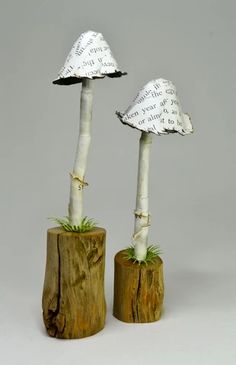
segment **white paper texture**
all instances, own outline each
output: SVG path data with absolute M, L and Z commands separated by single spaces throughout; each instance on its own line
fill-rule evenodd
M 117 77 L 121 76 L 126 73 L 121 72 L 116 61 L 113 56 L 109 46 L 101 33 L 97 33 L 93 31 L 88 31 L 80 35 L 80 36 L 74 44 L 68 56 L 64 65 L 60 71 L 57 79 L 52 83 L 61 84 L 68 84 L 80 82 L 82 78 L 103 78 L 104 76 Z
M 182 112 L 182 109 L 177 94 L 176 89 L 172 82 L 161 78 L 149 82 L 141 89 L 132 103 L 124 113 L 117 112 L 118 117 L 122 122 L 142 131 L 155 133 L 159 135 L 177 132 L 183 135 L 188 134 L 193 132 L 193 129 L 189 115 Z

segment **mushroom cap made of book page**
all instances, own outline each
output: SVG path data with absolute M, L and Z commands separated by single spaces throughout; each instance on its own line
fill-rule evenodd
M 74 44 L 66 60 L 64 65 L 60 71 L 57 79 L 53 81 L 54 84 L 65 85 L 69 85 L 81 82 L 83 78 L 93 79 L 98 78 L 104 78 L 105 76 L 114 77 L 119 77 L 127 73 L 120 71 L 117 63 L 113 56 L 109 46 L 101 33 L 97 33 L 93 31 L 88 31 L 81 34 Z
M 149 132 L 159 135 L 173 133 L 177 133 L 184 135 L 194 132 L 189 115 L 182 112 L 182 109 L 178 98 L 176 89 L 172 82 L 161 78 L 158 79 L 154 80 L 147 83 L 140 91 L 132 103 L 124 113 L 116 112 L 121 122 L 142 131 Z

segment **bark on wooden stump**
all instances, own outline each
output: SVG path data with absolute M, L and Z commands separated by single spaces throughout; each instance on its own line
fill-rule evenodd
M 47 259 L 42 303 L 43 309 L 43 318 L 48 334 L 53 337 L 68 339 L 86 337 L 94 334 L 103 329 L 105 323 L 106 307 L 104 292 L 105 243 L 106 230 L 100 228 L 96 228 L 88 232 L 84 233 L 65 232 L 63 228 L 53 228 L 48 230 L 47 243 Z
M 124 250 L 117 253 L 115 257 L 115 268 L 114 291 L 114 298 L 113 313 L 116 318 L 122 321 L 132 323 L 145 323 L 157 321 L 160 318 L 163 301 L 164 292 L 163 277 L 163 263 L 159 256 L 156 258 L 154 263 L 149 263 L 148 265 L 135 263 L 133 261 L 125 259 L 125 250 Z

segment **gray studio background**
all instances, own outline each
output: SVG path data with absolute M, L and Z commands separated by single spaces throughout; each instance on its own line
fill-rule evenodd
M 0 244 L 0 362 L 5 365 L 72 364 L 162 364 L 235 364 L 235 344 L 236 331 L 235 290 L 235 98 L 236 87 L 235 16 L 236 9 L 234 0 L 170 1 L 111 1 L 39 0 L 1 1 L 0 22 L 1 55 L 0 60 L 0 121 L 1 125 L 0 164 L 1 168 L 0 191 L 1 236 Z M 103 79 L 94 82 L 94 106 L 91 150 L 86 178 L 90 184 L 85 191 L 85 213 L 99 222 L 107 231 L 106 293 L 108 306 L 107 324 L 104 330 L 95 336 L 79 341 L 62 341 L 49 338 L 45 334 L 41 316 L 41 296 L 45 267 L 46 231 L 52 224 L 46 217 L 66 215 L 69 189 L 69 173 L 72 167 L 78 131 L 80 86 L 55 86 L 51 83 L 62 65 L 73 43 L 80 33 L 89 29 L 102 32 L 119 64 L 130 75 L 117 79 Z M 138 143 L 139 133 L 121 124 L 114 114 L 116 110 L 123 111 L 146 81 L 159 77 L 168 78 L 176 84 L 184 110 L 191 114 L 195 130 L 193 135 L 184 137 L 172 135 L 153 138 L 150 179 L 150 207 L 152 219 L 150 243 L 159 243 L 162 249 L 165 268 L 165 308 L 161 321 L 147 325 L 127 325 L 112 318 L 113 258 L 115 253 L 129 244 L 133 228 L 133 212 L 135 201 Z

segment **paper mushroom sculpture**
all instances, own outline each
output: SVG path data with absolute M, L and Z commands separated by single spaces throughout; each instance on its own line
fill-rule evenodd
M 189 115 L 182 112 L 181 106 L 177 96 L 176 88 L 170 80 L 158 79 L 149 82 L 141 89 L 133 102 L 124 113 L 116 112 L 121 122 L 137 129 L 141 131 L 139 154 L 138 179 L 135 215 L 135 226 L 133 240 L 135 251 L 135 255 L 138 261 L 142 261 L 146 259 L 147 251 L 149 220 L 148 201 L 149 197 L 148 190 L 149 160 L 150 150 L 153 134 L 160 135 L 172 133 L 177 133 L 184 135 L 194 132 L 193 131 Z
M 79 226 L 83 218 L 83 189 L 87 184 L 84 180 L 87 162 L 88 153 L 91 139 L 91 125 L 92 115 L 93 93 L 92 87 L 93 85 L 93 79 L 103 78 L 107 76 L 112 78 L 121 76 L 127 73 L 120 71 L 116 61 L 113 56 L 109 46 L 101 33 L 97 33 L 93 31 L 88 31 L 81 34 L 73 46 L 57 79 L 53 81 L 54 84 L 63 85 L 71 85 L 77 83 L 82 83 L 81 99 L 80 104 L 80 123 L 79 138 L 76 153 L 73 171 L 71 174 L 70 201 L 69 202 L 69 224 L 73 226 Z
M 149 158 L 153 134 L 160 135 L 175 133 L 186 135 L 193 132 L 192 125 L 188 114 L 183 113 L 177 94 L 176 89 L 172 82 L 161 78 L 149 82 L 141 89 L 134 100 L 124 113 L 116 112 L 121 122 L 136 129 L 141 131 L 141 136 L 139 146 L 138 176 L 135 215 L 134 233 L 132 239 L 132 246 L 125 251 L 126 259 L 139 263 L 144 263 L 152 265 L 153 272 L 149 266 L 149 277 L 145 279 L 144 268 L 141 274 L 142 265 L 133 265 L 133 269 L 139 272 L 135 278 L 142 278 L 137 283 L 128 283 L 130 279 L 124 280 L 124 273 L 127 268 L 127 263 L 123 265 L 122 257 L 119 253 L 115 259 L 115 285 L 114 312 L 115 316 L 122 320 L 129 322 L 146 322 L 155 320 L 159 318 L 163 295 L 160 289 L 158 293 L 156 292 L 157 288 L 163 288 L 161 268 L 162 263 L 160 259 L 155 268 L 155 260 L 158 256 L 158 248 L 152 245 L 148 245 L 148 233 L 150 224 L 148 180 L 149 180 Z M 131 303 L 139 302 L 133 296 L 133 290 L 127 290 L 130 284 L 130 288 L 134 288 L 136 284 L 140 294 L 143 289 L 143 303 L 139 303 L 141 309 Z M 157 281 L 152 290 L 145 288 L 145 284 L 151 280 L 151 271 L 153 274 L 153 284 L 155 276 Z M 149 290 L 150 294 L 149 298 L 159 298 L 159 301 L 151 303 L 145 302 L 147 290 Z M 123 295 L 124 300 L 119 299 L 123 293 L 129 293 L 128 296 Z M 123 281 L 119 272 L 123 270 Z M 131 267 L 126 275 L 131 275 Z M 159 270 L 158 278 L 154 275 Z M 136 316 L 131 314 L 136 312 Z
M 48 230 L 47 259 L 43 295 L 43 318 L 48 334 L 53 337 L 62 338 L 80 338 L 90 336 L 101 330 L 104 326 L 105 322 L 106 306 L 104 292 L 105 242 L 106 231 L 102 228 L 95 227 L 95 221 L 83 216 L 83 189 L 87 184 L 85 176 L 88 154 L 91 138 L 91 129 L 93 94 L 92 87 L 95 79 L 100 79 L 106 77 L 120 77 L 126 73 L 121 72 L 114 58 L 108 45 L 101 34 L 91 31 L 82 34 L 74 44 L 58 77 L 53 83 L 60 85 L 67 85 L 82 83 L 80 107 L 80 120 L 79 135 L 74 164 L 71 174 L 69 208 L 68 218 L 53 218 L 61 227 L 52 228 Z

